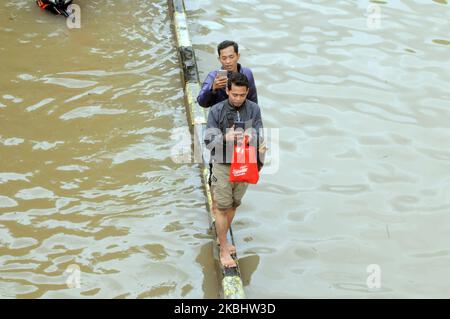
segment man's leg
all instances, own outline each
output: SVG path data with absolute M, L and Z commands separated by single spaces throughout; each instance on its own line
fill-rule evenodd
M 227 234 L 233 217 L 235 212 L 233 208 L 233 192 L 231 184 L 229 182 L 229 165 L 226 165 L 218 163 L 214 163 L 213 166 L 212 187 L 213 199 L 213 210 L 215 217 L 215 225 L 220 247 L 220 259 L 222 264 L 226 267 L 235 267 L 236 265 L 235 261 L 231 258 L 230 253 L 235 253 L 235 248 L 227 242 Z
M 226 215 L 227 219 L 227 233 L 229 231 L 233 220 L 236 212 L 236 208 L 231 208 L 227 213 Z M 235 246 L 230 243 L 228 243 L 228 247 L 230 254 L 234 254 L 236 253 L 236 249 Z
M 227 215 L 227 222 L 228 226 L 227 231 L 229 231 L 236 213 L 237 207 L 241 205 L 241 201 L 247 189 L 248 185 L 247 183 L 236 183 L 232 185 L 233 203 L 233 208 L 230 209 Z M 230 243 L 229 242 L 228 247 L 228 248 L 231 254 L 235 254 L 236 250 L 235 246 Z
M 232 209 L 222 210 L 217 208 L 216 213 L 215 225 L 220 247 L 220 261 L 224 267 L 236 267 L 236 263 L 231 256 L 231 253 L 229 248 L 229 244 L 227 240 L 227 232 L 229 228 L 228 220 L 228 216 L 231 212 Z
M 227 224 L 227 228 L 225 234 L 227 234 L 231 226 L 234 217 L 236 212 L 236 208 L 231 208 L 231 209 L 227 211 L 226 216 Z M 214 217 L 216 221 L 216 229 L 217 227 L 217 217 L 220 213 L 219 214 L 219 209 L 217 208 L 217 204 L 213 201 L 212 206 L 213 204 L 212 209 Z M 231 255 L 236 253 L 236 249 L 234 245 L 233 245 L 227 241 L 227 245 Z

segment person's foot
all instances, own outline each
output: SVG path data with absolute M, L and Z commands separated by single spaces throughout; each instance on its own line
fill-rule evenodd
M 236 252 L 236 247 L 228 242 L 227 243 L 226 247 L 227 247 L 230 254 L 235 254 Z M 220 248 L 220 244 L 218 238 L 217 240 L 217 244 Z
M 231 256 L 229 251 L 227 250 L 229 249 L 221 249 L 220 252 L 220 260 L 222 264 L 225 268 L 230 268 L 238 266 L 236 264 L 236 263 Z
M 236 247 L 233 245 L 229 243 L 227 243 L 227 247 L 229 252 L 231 255 L 236 253 Z

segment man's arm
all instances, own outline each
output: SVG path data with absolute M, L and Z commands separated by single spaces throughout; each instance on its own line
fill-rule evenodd
M 259 106 L 257 106 L 256 116 L 255 129 L 258 130 L 263 129 L 263 124 L 261 115 L 261 111 Z
M 247 77 L 249 81 L 249 93 L 247 98 L 251 101 L 257 104 L 258 104 L 258 102 L 257 91 L 255 82 L 252 71 L 249 69 L 248 68 Z
M 264 139 L 263 124 L 260 109 L 258 105 L 257 108 L 254 122 L 254 126 L 253 126 L 256 131 L 256 137 L 257 135 L 256 143 L 255 147 L 256 146 L 258 150 L 257 155 L 258 171 L 260 171 L 264 165 L 265 157 L 266 147 Z
M 253 127 L 256 131 L 257 136 L 260 141 L 261 142 L 262 142 L 263 136 L 263 124 L 262 120 L 260 107 L 257 104 L 256 107 L 256 112 L 255 117 L 253 123 Z
M 219 126 L 219 113 L 216 108 L 212 108 L 209 112 L 208 117 L 204 140 L 206 146 L 211 152 L 215 148 L 219 149 L 219 148 L 223 147 L 223 143 L 224 139 L 223 135 Z
M 199 105 L 205 108 L 211 107 L 213 104 L 213 99 L 215 95 L 216 94 L 212 92 L 212 89 L 215 77 L 215 72 L 210 72 L 206 78 L 204 82 L 197 98 L 197 101 Z

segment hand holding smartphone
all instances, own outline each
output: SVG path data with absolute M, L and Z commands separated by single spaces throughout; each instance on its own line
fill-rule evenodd
M 228 71 L 226 70 L 222 70 L 222 69 L 218 71 L 218 77 L 223 77 L 221 78 L 226 77 L 228 76 Z
M 226 70 L 219 70 L 217 73 L 216 77 L 214 80 L 213 87 L 213 91 L 215 91 L 218 89 L 225 88 L 227 84 L 228 79 L 227 78 L 228 71 Z
M 234 125 L 235 130 L 239 128 L 243 130 L 244 132 L 245 130 L 245 122 L 241 121 L 236 121 L 235 120 Z

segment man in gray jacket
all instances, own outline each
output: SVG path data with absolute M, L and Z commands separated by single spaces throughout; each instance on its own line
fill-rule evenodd
M 227 234 L 236 212 L 236 208 L 239 206 L 248 186 L 248 183 L 233 183 L 229 181 L 229 175 L 234 146 L 237 141 L 242 141 L 244 134 L 248 136 L 251 144 L 257 146 L 262 136 L 263 125 L 259 105 L 247 99 L 249 88 L 249 83 L 247 78 L 243 73 L 231 73 L 226 90 L 228 99 L 213 105 L 209 113 L 205 137 L 205 143 L 211 154 L 213 162 L 212 173 L 212 195 L 216 206 L 215 215 L 215 224 L 220 246 L 220 259 L 223 267 L 236 267 L 236 263 L 230 255 L 236 253 L 236 248 L 227 241 Z M 235 127 L 240 123 L 240 128 Z

